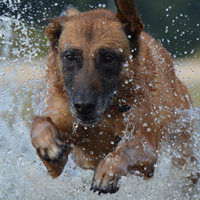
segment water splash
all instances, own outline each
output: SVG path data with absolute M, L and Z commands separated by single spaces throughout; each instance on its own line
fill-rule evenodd
M 73 124 L 73 127 L 72 134 L 75 134 L 78 128 L 79 124 L 78 120 L 77 122 L 76 120 Z
M 191 200 L 195 199 L 199 200 L 200 192 L 200 181 L 195 185 L 191 186 L 191 182 L 187 178 L 191 173 L 200 171 L 200 112 L 200 108 L 191 108 L 185 111 L 176 112 L 182 116 L 179 120 L 170 127 L 169 132 L 172 139 L 175 133 L 178 133 L 184 127 L 189 124 L 188 131 L 193 131 L 193 136 L 191 139 L 193 150 L 193 155 L 197 158 L 197 162 L 190 163 L 189 158 L 180 170 L 172 165 L 172 155 L 179 158 L 181 153 L 174 146 L 174 141 L 169 139 L 163 146 L 162 152 L 160 153 L 156 166 L 154 177 L 147 181 L 137 176 L 131 175 L 120 180 L 120 189 L 118 193 L 98 196 L 90 192 L 89 188 L 92 180 L 93 172 L 89 170 L 86 171 L 76 167 L 70 158 L 64 172 L 59 178 L 52 180 L 46 173 L 46 169 L 36 155 L 30 141 L 29 133 L 30 129 L 26 123 L 31 119 L 24 118 L 21 114 L 22 110 L 28 111 L 28 115 L 31 116 L 30 107 L 30 98 L 28 97 L 30 92 L 36 94 L 33 105 L 34 109 L 40 114 L 45 107 L 45 86 L 43 81 L 36 80 L 35 72 L 39 67 L 35 63 L 35 58 L 41 51 L 39 47 L 31 42 L 32 39 L 29 34 L 29 28 L 22 22 L 16 19 L 1 16 L 0 18 L 6 27 L 2 26 L 3 27 L 0 31 L 0 38 L 4 40 L 2 44 L 4 53 L 0 55 L 0 60 L 4 62 L 6 67 L 13 66 L 15 67 L 6 71 L 4 67 L 1 68 L 0 73 L 2 83 L 0 90 L 1 94 L 0 101 L 0 180 L 0 196 L 4 199 L 88 199 L 134 199 L 149 199 L 160 200 L 164 199 Z M 19 74 L 25 74 L 25 67 L 21 69 L 21 57 L 26 62 L 32 76 L 27 78 L 35 81 L 24 80 L 24 75 L 22 80 L 13 81 L 17 73 Z M 15 46 L 8 36 L 13 34 L 10 27 L 14 26 L 15 34 L 19 33 L 20 37 Z M 79 125 L 78 122 L 74 122 L 73 131 L 74 135 Z M 127 135 L 127 139 L 133 138 L 134 129 Z M 185 34 L 181 31 L 177 31 L 183 35 Z M 20 70 L 15 74 L 16 69 Z M 194 39 L 199 41 L 199 37 Z M 12 55 L 11 59 L 8 55 Z M 38 87 L 40 89 L 38 94 Z
M 3 51 L 2 49 L 3 55 L 0 59 L 4 60 L 7 58 L 4 56 L 10 56 L 10 54 L 15 57 L 20 57 L 21 55 L 24 59 L 24 56 L 29 62 L 34 58 L 37 51 L 41 52 L 40 51 L 39 49 L 34 49 L 34 45 L 31 43 L 31 39 L 29 36 L 29 31 L 25 24 L 25 23 L 22 22 L 16 19 L 11 18 L 2 16 L 0 16 L 0 20 L 2 24 L 3 26 L 4 24 L 4 28 L 1 29 L 1 37 L 4 41 L 3 44 L 6 45 L 6 46 Z M 15 41 L 15 44 L 13 44 L 13 35 L 19 33 L 18 40 Z M 14 23 L 14 29 L 11 28 Z M 12 51 L 11 49 L 12 47 Z

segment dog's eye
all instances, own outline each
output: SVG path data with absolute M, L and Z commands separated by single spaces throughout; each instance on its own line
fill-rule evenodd
M 106 57 L 105 55 L 104 62 L 110 64 L 114 61 L 114 57 L 113 57 L 109 55 L 107 55 Z
M 71 62 L 73 62 L 75 60 L 75 56 L 71 54 L 69 54 L 65 56 L 65 59 Z

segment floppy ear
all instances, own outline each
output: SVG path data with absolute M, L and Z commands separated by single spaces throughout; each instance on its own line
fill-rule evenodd
M 132 1 L 134 0 L 115 0 L 115 2 L 117 9 L 117 17 L 121 22 L 125 24 L 128 29 L 129 29 L 130 33 L 134 33 L 136 35 L 134 36 L 139 36 L 140 32 L 143 31 L 144 27 L 141 20 L 136 8 L 135 3 Z
M 45 27 L 45 32 L 48 37 L 50 38 L 51 48 L 53 50 L 57 50 L 58 42 L 60 36 L 62 31 L 62 24 L 67 21 L 68 21 L 69 18 L 66 16 L 62 17 L 58 17 L 50 19 L 47 20 L 50 22 L 46 28 Z

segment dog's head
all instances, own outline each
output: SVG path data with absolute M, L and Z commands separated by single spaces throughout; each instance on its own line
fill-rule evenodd
M 113 97 L 117 94 L 120 84 L 125 72 L 124 65 L 128 60 L 132 48 L 137 48 L 139 35 L 143 28 L 141 21 L 136 9 L 134 2 L 131 0 L 121 1 L 123 0 L 116 0 L 118 12 L 115 15 L 113 12 L 104 10 L 97 10 L 80 13 L 75 9 L 71 14 L 65 17 L 59 17 L 52 20 L 46 29 L 46 33 L 50 38 L 52 51 L 56 54 L 58 67 L 63 79 L 64 84 L 68 94 L 68 102 L 72 113 L 79 121 L 82 125 L 91 125 L 99 121 L 107 108 L 112 104 Z

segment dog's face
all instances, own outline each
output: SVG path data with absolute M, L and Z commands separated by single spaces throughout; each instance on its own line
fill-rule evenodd
M 93 15 L 98 15 L 98 10 L 97 12 L 88 13 L 88 16 L 80 17 L 71 21 L 66 22 L 64 25 L 64 29 L 60 37 L 59 44 L 59 49 L 60 63 L 66 88 L 68 93 L 68 102 L 72 112 L 81 124 L 86 125 L 91 125 L 99 121 L 107 108 L 111 105 L 113 97 L 117 92 L 123 75 L 123 65 L 126 59 L 126 51 L 128 46 L 128 41 L 120 23 L 115 21 L 108 20 L 103 17 L 93 20 Z
M 105 111 L 112 103 L 112 99 L 117 93 L 122 79 L 124 75 L 124 65 L 128 60 L 131 50 L 131 46 L 124 25 L 114 13 L 104 10 L 97 10 L 78 14 L 75 16 L 60 19 L 59 24 L 55 19 L 53 26 L 47 29 L 47 35 L 51 38 L 52 48 L 57 54 L 59 66 L 68 95 L 68 103 L 72 113 L 78 120 L 81 124 L 86 126 L 94 124 L 100 120 Z M 131 33 L 129 35 L 130 38 Z

